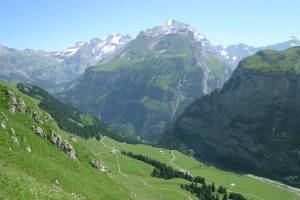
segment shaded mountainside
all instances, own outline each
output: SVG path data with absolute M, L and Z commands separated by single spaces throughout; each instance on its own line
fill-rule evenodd
M 182 147 L 181 150 L 192 149 L 197 157 L 224 167 L 249 173 L 253 173 L 278 179 L 293 185 L 300 186 L 300 136 L 299 132 L 300 112 L 300 48 L 296 47 L 283 51 L 260 51 L 255 55 L 242 60 L 230 79 L 220 91 L 216 91 L 195 101 L 184 112 L 168 130 L 160 142 L 170 147 Z
M 76 200 L 91 199 L 133 199 L 128 190 L 121 186 L 110 178 L 107 174 L 93 168 L 91 161 L 95 157 L 86 147 L 79 142 L 79 138 L 74 137 L 69 138 L 67 133 L 57 127 L 56 122 L 43 110 L 36 107 L 37 100 L 18 92 L 15 86 L 8 83 L 0 82 L 0 187 L 0 199 L 72 199 Z
M 96 118 L 88 115 L 72 107 L 61 102 L 42 89 L 36 86 L 30 84 L 24 83 L 20 83 L 16 85 L 18 89 L 25 94 L 39 100 L 38 106 L 42 109 L 48 112 L 57 122 L 59 127 L 64 130 L 73 134 L 86 138 L 102 135 L 108 136 L 114 139 L 122 142 L 137 143 L 137 139 L 122 134 L 112 129 L 106 125 Z
M 164 127 L 190 103 L 196 98 L 208 93 L 217 88 L 221 87 L 231 72 L 228 66 L 223 62 L 204 36 L 197 32 L 192 28 L 185 24 L 172 20 L 161 26 L 155 27 L 139 34 L 136 39 L 129 42 L 120 56 L 113 60 L 105 64 L 91 67 L 79 78 L 73 82 L 67 90 L 59 96 L 64 101 L 83 111 L 98 117 L 107 123 L 122 130 L 136 134 L 148 139 L 152 139 L 158 136 L 162 131 Z

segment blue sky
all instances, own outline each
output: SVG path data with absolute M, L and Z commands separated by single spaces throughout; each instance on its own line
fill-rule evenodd
M 300 38 L 300 0 L 294 0 L 180 0 L 67 0 L 2 0 L 0 4 L 0 44 L 19 49 L 27 48 L 49 50 L 58 50 L 71 46 L 78 41 L 87 41 L 94 37 L 103 37 L 112 32 L 116 32 L 127 33 L 134 37 L 140 31 L 158 25 L 163 24 L 167 19 L 172 18 L 189 24 L 196 28 L 205 35 L 214 44 L 221 44 L 246 43 L 252 45 L 264 45 L 286 40 L 291 36 L 295 36 Z

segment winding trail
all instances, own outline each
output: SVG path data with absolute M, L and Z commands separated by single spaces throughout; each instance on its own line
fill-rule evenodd
M 173 157 L 169 162 L 169 164 L 174 166 L 175 167 L 180 170 L 186 171 L 187 173 L 191 174 L 188 170 L 181 167 L 174 163 L 172 162 L 175 161 L 176 157 L 174 153 L 174 150 L 171 150 L 172 157 Z
M 172 188 L 161 187 L 157 187 L 147 183 L 147 182 L 134 176 L 130 177 L 144 184 L 145 187 L 153 188 L 156 189 L 172 191 L 177 193 L 185 197 L 185 199 L 189 200 L 193 200 L 190 196 L 182 192 L 176 190 L 170 189 Z M 128 175 L 124 174 L 121 170 L 120 164 L 118 156 L 118 153 L 115 153 L 118 167 L 118 173 L 123 176 L 126 177 L 128 177 Z M 104 143 L 104 139 L 107 137 L 105 135 L 102 139 L 101 137 L 100 143 L 104 145 L 105 147 L 110 149 L 113 150 L 117 150 L 119 153 L 119 150 L 108 145 Z

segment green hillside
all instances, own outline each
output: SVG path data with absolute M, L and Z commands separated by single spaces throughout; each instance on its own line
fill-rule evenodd
M 1 120 L 0 137 L 0 199 L 106 199 L 131 199 L 129 191 L 123 188 L 112 180 L 108 175 L 101 173 L 92 168 L 90 162 L 92 155 L 86 148 L 77 141 L 69 138 L 67 134 L 57 127 L 56 123 L 49 118 L 46 112 L 36 107 L 38 101 L 17 92 L 15 85 L 0 82 L 0 122 Z M 64 145 L 66 141 L 72 145 L 76 153 L 76 161 L 72 159 L 49 141 L 50 133 L 52 130 L 59 134 L 64 138 Z M 34 133 L 33 126 L 42 128 L 47 136 L 41 137 Z M 22 100 L 19 98 L 23 98 L 26 108 L 26 113 L 21 113 L 18 108 Z M 18 102 L 15 114 L 12 115 L 14 96 Z M 41 125 L 36 118 L 31 116 L 32 111 L 39 113 L 32 116 L 39 116 L 39 120 L 43 120 Z
M 287 190 L 249 177 L 227 172 L 208 166 L 178 152 L 153 147 L 142 144 L 129 144 L 113 140 L 105 136 L 100 141 L 93 138 L 86 139 L 76 136 L 70 137 L 68 133 L 60 129 L 55 122 L 47 113 L 36 106 L 41 101 L 25 95 L 17 91 L 16 86 L 2 81 L 0 87 L 0 135 L 0 199 L 102 199 L 109 200 L 120 199 L 157 200 L 161 199 L 168 200 L 198 199 L 189 192 L 181 188 L 181 184 L 189 184 L 189 181 L 180 178 L 168 180 L 152 177 L 153 166 L 121 154 L 121 150 L 150 157 L 177 170 L 184 170 L 195 176 L 200 176 L 205 178 L 208 184 L 214 182 L 216 187 L 225 186 L 228 192 L 240 193 L 248 199 L 258 200 L 265 199 L 280 200 L 285 199 L 298 200 L 297 195 Z M 37 131 L 40 127 L 44 132 Z

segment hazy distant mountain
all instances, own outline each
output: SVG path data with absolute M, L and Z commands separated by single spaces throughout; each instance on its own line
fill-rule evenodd
M 71 47 L 61 51 L 51 52 L 39 51 L 35 51 L 27 49 L 21 51 L 1 46 L 0 49 L 0 65 L 1 69 L 0 74 L 0 78 L 8 80 L 33 82 L 41 86 L 48 88 L 53 86 L 53 84 L 73 80 L 83 73 L 86 68 L 97 63 L 101 63 L 106 62 L 113 58 L 116 53 L 131 39 L 130 36 L 117 33 L 114 33 L 103 39 L 94 38 L 89 42 L 77 42 L 74 47 Z
M 272 45 L 265 46 L 261 47 L 256 47 L 245 44 L 230 45 L 226 47 L 220 46 L 216 47 L 221 55 L 222 55 L 227 62 L 231 62 L 235 67 L 239 62 L 239 61 L 248 56 L 253 55 L 257 52 L 261 50 L 267 50 L 265 49 L 274 50 L 283 50 L 292 47 L 298 46 L 300 45 L 300 41 L 295 37 L 291 37 L 289 40 Z

